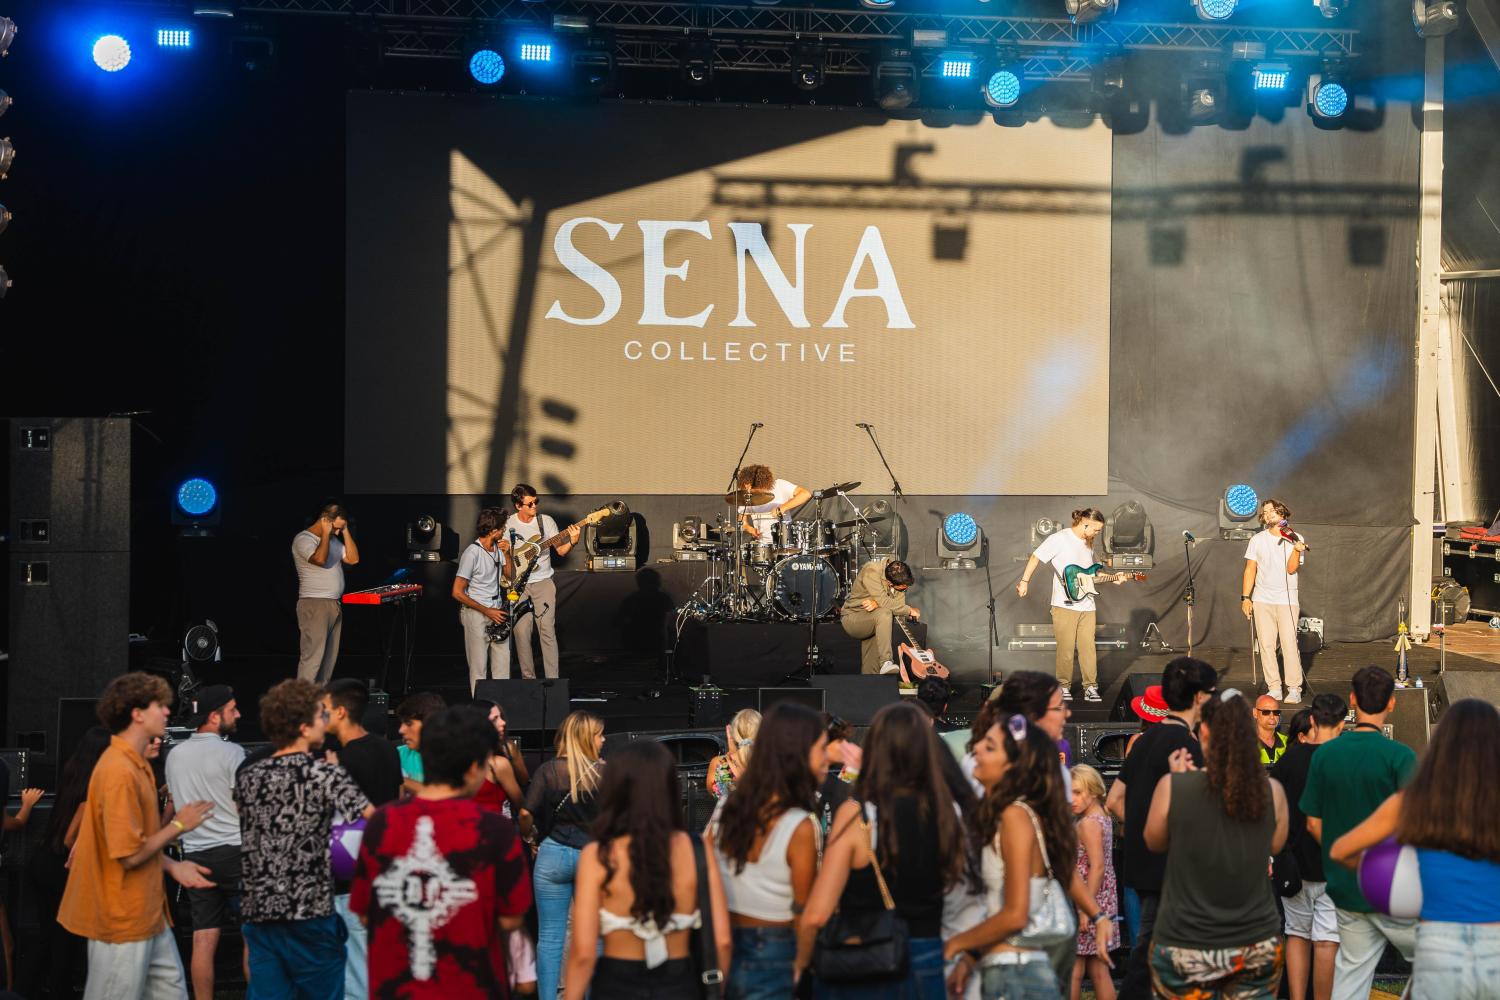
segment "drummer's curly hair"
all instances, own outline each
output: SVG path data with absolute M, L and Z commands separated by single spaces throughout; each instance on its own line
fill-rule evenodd
M 752 464 L 741 468 L 739 474 L 738 481 L 742 486 L 757 490 L 769 490 L 774 486 L 775 478 L 770 467 L 758 464 Z

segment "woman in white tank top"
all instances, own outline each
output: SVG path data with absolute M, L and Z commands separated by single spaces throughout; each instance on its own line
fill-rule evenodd
M 721 806 L 705 837 L 718 856 L 733 933 L 733 953 L 726 995 L 729 1000 L 783 1000 L 793 995 L 797 976 L 811 956 L 797 954 L 796 926 L 816 875 L 819 844 L 817 819 L 809 810 L 827 770 L 827 738 L 820 716 L 808 708 L 783 702 L 765 715 L 757 735 L 754 756 Z

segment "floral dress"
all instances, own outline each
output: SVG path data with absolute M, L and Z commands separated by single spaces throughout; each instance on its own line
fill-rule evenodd
M 1077 821 L 1081 823 L 1096 822 L 1101 828 L 1103 845 L 1104 875 L 1095 900 L 1103 912 L 1112 918 L 1116 917 L 1118 893 L 1116 878 L 1112 863 L 1113 823 L 1106 814 L 1086 814 Z M 1096 942 L 1095 923 L 1081 921 L 1076 952 L 1080 956 L 1096 956 Z M 1080 839 L 1076 863 L 1078 876 L 1086 882 L 1090 870 L 1086 852 Z M 1111 952 L 1120 946 L 1117 920 L 1108 946 Z

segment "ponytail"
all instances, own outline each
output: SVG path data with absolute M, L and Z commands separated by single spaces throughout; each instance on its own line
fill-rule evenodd
M 1082 508 L 1071 511 L 1072 526 L 1076 526 L 1085 520 L 1094 520 L 1104 524 L 1105 516 L 1098 508 Z

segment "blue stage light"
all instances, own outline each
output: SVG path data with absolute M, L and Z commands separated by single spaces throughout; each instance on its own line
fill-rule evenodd
M 1349 96 L 1346 88 L 1340 83 L 1330 80 L 1325 80 L 1315 86 L 1313 97 L 1313 106 L 1317 114 L 1325 118 L 1337 118 L 1346 111 L 1349 103 Z
M 128 42 L 121 35 L 109 34 L 100 37 L 94 42 L 92 50 L 93 61 L 102 71 L 114 73 L 124 69 L 131 61 L 131 51 Z
M 1227 19 L 1232 16 L 1236 9 L 1238 0 L 1192 0 L 1194 8 L 1200 19 L 1214 21 Z
M 1290 83 L 1291 75 L 1291 67 L 1285 63 L 1258 63 L 1252 68 L 1251 77 L 1252 86 L 1254 90 L 1263 92 L 1270 91 L 1284 91 Z
M 946 80 L 960 80 L 972 78 L 974 65 L 971 59 L 949 56 L 941 58 L 940 65 L 940 76 Z
M 1224 502 L 1227 509 L 1231 514 L 1239 518 L 1247 518 L 1253 516 L 1259 508 L 1260 502 L 1256 491 L 1247 484 L 1233 484 L 1225 491 Z
M 471 76 L 477 83 L 488 86 L 498 83 L 504 75 L 505 69 L 504 61 L 500 54 L 492 49 L 485 48 L 475 51 L 469 61 L 469 71 Z
M 1021 90 L 1021 80 L 1017 73 L 1008 69 L 1002 69 L 993 73 L 987 82 L 985 94 L 989 103 L 996 107 L 1011 107 L 1019 100 Z
M 189 29 L 167 28 L 160 28 L 157 32 L 157 43 L 159 47 L 166 48 L 183 49 L 190 48 L 192 44 L 192 33 Z
M 217 504 L 217 492 L 212 483 L 200 477 L 195 477 L 187 480 L 180 484 L 176 492 L 176 504 L 183 513 L 193 517 L 201 517 L 213 511 Z
M 552 60 L 553 45 L 549 42 L 522 42 L 519 48 L 520 60 L 525 63 L 546 63 Z
M 959 547 L 967 547 L 974 542 L 978 534 L 978 527 L 974 518 L 966 513 L 955 513 L 947 516 L 943 523 L 943 531 L 948 541 Z

